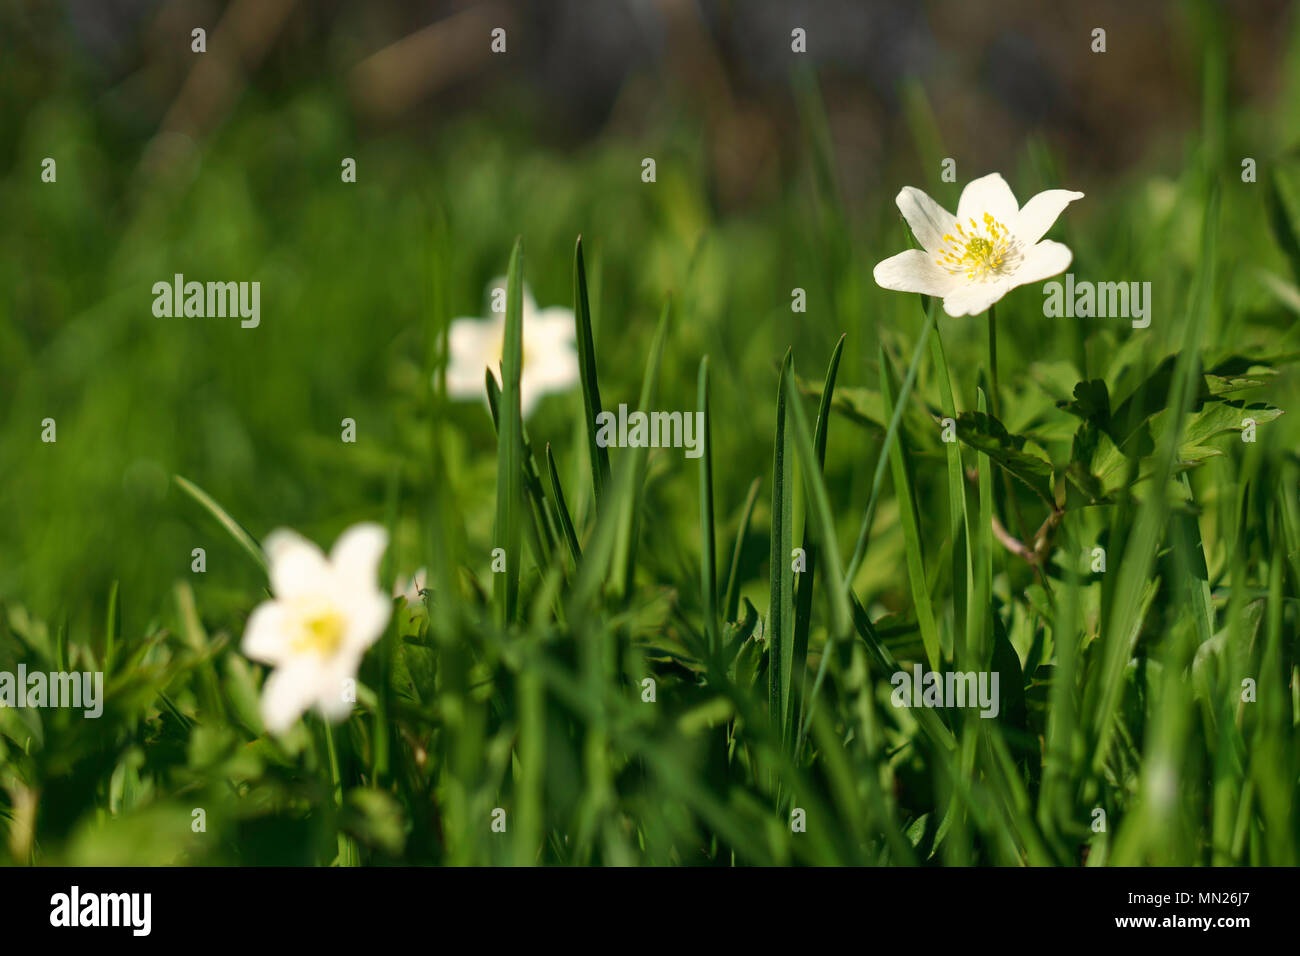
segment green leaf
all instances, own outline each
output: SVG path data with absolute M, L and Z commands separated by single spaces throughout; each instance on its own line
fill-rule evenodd
M 406 826 L 401 805 L 388 793 L 379 789 L 358 787 L 349 790 L 344 802 L 341 826 L 361 843 L 381 851 L 390 856 L 401 854 L 406 838 Z
M 1273 421 L 1283 414 L 1281 409 L 1262 403 L 1245 404 L 1223 402 L 1204 405 L 1200 410 L 1188 416 L 1176 456 L 1179 464 L 1186 465 L 1198 463 L 1208 458 L 1222 454 L 1222 450 L 1206 444 L 1211 440 L 1230 431 L 1242 432 L 1246 420 L 1254 421 L 1258 425 Z M 1153 431 L 1157 437 L 1162 436 L 1168 416 L 1162 414 L 1154 425 Z
M 1060 407 L 1072 414 L 1103 427 L 1109 423 L 1111 414 L 1109 393 L 1105 381 L 1100 378 L 1075 384 L 1073 391 L 1073 401 L 1060 403 Z
M 964 412 L 957 418 L 957 435 L 961 441 L 988 455 L 990 459 L 1029 487 L 1050 507 L 1055 507 L 1052 464 L 1045 458 L 1025 450 L 1027 439 L 1021 436 L 1011 435 L 999 421 L 990 415 L 979 412 Z

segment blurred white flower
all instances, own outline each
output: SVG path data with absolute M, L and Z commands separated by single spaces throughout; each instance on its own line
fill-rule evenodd
M 1073 256 L 1068 247 L 1056 241 L 1039 241 L 1070 202 L 1084 197 L 1082 192 L 1056 189 L 1037 194 L 1021 208 L 1001 174 L 993 173 L 969 182 L 960 196 L 955 217 L 918 188 L 904 187 L 895 200 L 922 249 L 904 251 L 877 264 L 872 275 L 882 288 L 942 297 L 945 311 L 951 316 L 974 315 L 985 311 L 1014 287 L 1049 278 L 1067 269 Z
M 314 703 L 327 718 L 336 722 L 348 717 L 355 697 L 347 692 L 349 679 L 354 679 L 364 652 L 380 637 L 391 615 L 391 598 L 377 585 L 379 564 L 387 544 L 387 532 L 378 524 L 362 523 L 347 529 L 337 540 L 328 558 L 316 545 L 290 530 L 279 529 L 264 541 L 273 598 L 255 608 L 247 622 L 241 648 L 248 657 L 275 667 L 262 689 L 261 714 L 267 728 L 276 733 L 284 732 Z
M 522 318 L 521 411 L 527 417 L 543 394 L 570 389 L 579 380 L 579 369 L 575 345 L 576 335 L 573 310 L 561 307 L 539 308 L 526 285 L 523 291 Z M 494 312 L 486 319 L 463 317 L 453 320 L 449 333 L 449 362 L 446 375 L 448 395 L 457 400 L 485 399 L 485 369 L 490 368 L 499 380 L 505 329 L 505 312 Z M 489 292 L 505 288 L 505 279 L 492 282 Z M 490 294 L 489 301 L 497 296 Z

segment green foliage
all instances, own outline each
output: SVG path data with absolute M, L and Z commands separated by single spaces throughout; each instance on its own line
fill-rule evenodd
M 807 169 L 739 214 L 717 212 L 690 117 L 669 115 L 654 189 L 630 179 L 643 145 L 614 136 L 574 156 L 480 119 L 463 121 L 427 148 L 383 141 L 357 144 L 363 183 L 327 190 L 318 179 L 352 139 L 329 92 L 302 90 L 273 105 L 253 98 L 204 149 L 199 177 L 110 206 L 133 172 L 107 161 L 93 189 L 62 164 L 59 190 L 40 193 L 16 175 L 0 184 L 9 220 L 44 223 L 40 243 L 7 228 L 0 239 L 0 396 L 5 490 L 0 538 L 0 669 L 105 671 L 104 714 L 0 707 L 0 862 L 29 864 L 1294 864 L 1298 858 L 1300 550 L 1295 359 L 1297 209 L 1288 184 L 1300 169 L 1283 144 L 1257 187 L 1217 160 L 1271 115 L 1228 121 L 1207 88 L 1207 130 L 1190 138 L 1194 172 L 1166 162 L 1094 191 L 1064 225 L 1080 276 L 1151 278 L 1154 322 L 1045 319 L 1039 287 L 1020 288 L 998 304 L 999 384 L 987 377 L 984 324 L 873 286 L 869 266 L 900 248 L 891 195 L 922 175 L 896 157 L 860 199 L 844 199 L 815 79 L 800 73 L 794 90 L 812 150 Z M 280 738 L 266 733 L 257 705 L 268 674 L 238 651 L 244 625 L 267 585 L 259 538 L 285 525 L 324 543 L 357 520 L 380 520 L 391 529 L 384 590 L 424 567 L 428 581 L 364 658 L 353 715 L 327 733 L 313 716 Z M 524 279 L 541 305 L 573 306 L 579 380 L 523 421 L 520 400 Z M 504 361 L 485 376 L 485 402 L 452 403 L 443 384 L 451 319 L 480 314 L 486 282 L 505 272 L 508 286 Z M 147 288 L 175 272 L 262 279 L 263 326 L 151 317 Z M 702 411 L 708 426 L 698 463 L 675 449 L 603 448 L 596 416 L 616 405 Z M 999 672 L 999 716 L 893 705 L 891 676 L 914 669 Z M 54 99 L 29 120 L 53 150 L 111 152 L 88 113 Z M 919 82 L 905 90 L 907 120 L 928 163 L 940 133 Z M 1046 147 L 1032 145 L 1016 190 L 1075 184 L 1043 175 Z M 809 312 L 788 311 L 792 285 L 808 288 Z M 59 442 L 39 444 L 37 423 L 56 417 Z M 342 417 L 358 422 L 356 445 L 337 442 Z M 190 571 L 193 547 L 207 550 L 206 572 Z

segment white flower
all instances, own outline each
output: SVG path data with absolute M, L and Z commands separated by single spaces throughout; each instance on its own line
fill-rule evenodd
M 387 534 L 380 525 L 365 523 L 349 527 L 337 540 L 328 559 L 316 545 L 290 530 L 274 530 L 264 541 L 273 598 L 260 604 L 249 617 L 241 646 L 247 656 L 276 668 L 264 684 L 260 711 L 268 729 L 282 734 L 314 703 L 326 717 L 336 722 L 349 716 L 355 696 L 346 692 L 349 680 L 354 679 L 364 652 L 380 637 L 391 615 L 391 598 L 377 586 L 379 564 L 387 544 Z
M 872 275 L 882 288 L 942 297 L 945 311 L 951 316 L 974 315 L 985 311 L 1014 287 L 1046 279 L 1067 269 L 1073 256 L 1068 247 L 1056 241 L 1039 241 L 1070 202 L 1084 197 L 1082 192 L 1058 189 L 1041 192 L 1020 208 L 1006 181 L 996 172 L 969 182 L 960 197 L 955 217 L 918 188 L 904 186 L 895 201 L 923 249 L 903 252 L 877 264 Z
M 543 394 L 570 389 L 578 380 L 579 368 L 575 346 L 576 332 L 572 310 L 561 307 L 539 308 L 526 286 L 522 304 L 522 357 L 520 387 L 521 411 L 526 418 Z M 502 358 L 505 327 L 505 312 L 498 312 L 485 319 L 464 317 L 453 320 L 449 332 L 450 359 L 446 374 L 448 395 L 459 400 L 485 398 L 485 369 L 490 368 L 498 375 Z M 492 284 L 492 291 L 505 288 L 505 280 L 499 279 Z

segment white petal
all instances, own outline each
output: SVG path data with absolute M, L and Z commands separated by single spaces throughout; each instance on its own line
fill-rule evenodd
M 953 233 L 955 220 L 953 215 L 947 211 L 920 189 L 908 186 L 903 188 L 896 197 L 896 204 L 910 227 L 915 237 L 925 250 L 932 253 L 938 250 L 943 242 L 943 235 Z
M 969 227 L 971 218 L 982 225 L 984 213 L 988 213 L 1008 228 L 1015 222 L 1018 214 L 1018 204 L 1010 188 L 999 173 L 992 173 L 969 182 L 964 189 L 958 203 L 957 219 L 965 227 Z
M 949 316 L 977 315 L 984 312 L 1006 294 L 1012 287 L 1004 280 L 999 281 L 971 283 L 944 299 L 944 310 Z
M 387 546 L 388 538 L 386 530 L 378 524 L 367 522 L 351 526 L 337 539 L 331 551 L 330 560 L 337 581 L 342 585 L 358 588 L 373 589 L 378 578 L 379 565 Z
M 288 624 L 286 607 L 280 602 L 269 599 L 258 605 L 249 616 L 241 644 L 242 653 L 251 659 L 270 664 L 277 664 L 287 657 Z
M 354 704 L 345 694 L 344 679 L 340 677 L 333 684 L 332 689 L 327 689 L 322 685 L 321 692 L 315 702 L 326 719 L 333 723 L 339 723 L 347 719 L 353 710 Z
M 476 318 L 462 317 L 453 320 L 448 330 L 448 346 L 451 359 L 454 361 L 458 358 L 472 358 L 477 359 L 484 346 L 484 340 L 488 332 L 493 330 L 500 324 L 489 319 L 485 320 Z
M 576 330 L 574 314 L 572 310 L 562 307 L 550 307 L 536 312 L 524 326 L 525 345 L 531 348 L 534 342 L 548 344 L 570 342 L 576 342 Z
M 347 630 L 344 635 L 342 653 L 359 656 L 382 636 L 392 611 L 392 599 L 377 589 L 369 592 L 351 595 L 345 603 L 345 609 L 348 616 Z
M 520 393 L 520 403 L 521 417 L 527 419 L 547 390 L 535 387 L 531 379 L 525 379 L 521 374 Z
M 313 702 L 324 716 L 331 722 L 337 723 L 349 718 L 355 704 L 348 698 L 356 695 L 344 693 L 350 689 L 347 684 L 348 680 L 356 681 L 360 660 L 360 655 L 345 654 L 331 661 L 326 670 L 322 671 L 316 683 L 317 692 Z
M 1031 198 L 1019 212 L 1015 224 L 1010 224 L 1012 235 L 1026 247 L 1038 242 L 1070 202 L 1083 198 L 1084 193 L 1075 191 L 1056 189 L 1042 192 Z
M 530 351 L 527 362 L 521 370 L 521 390 L 526 380 L 530 389 L 545 392 L 559 391 L 567 389 L 578 382 L 579 368 L 576 351 L 568 346 L 561 345 L 557 348 L 553 347 L 544 352 L 538 350 Z
M 321 694 L 323 687 L 321 668 L 316 663 L 303 659 L 275 670 L 265 682 L 259 708 L 264 723 L 269 730 L 277 734 L 284 734 L 293 724 Z
M 927 253 L 920 250 L 907 250 L 878 263 L 873 270 L 873 278 L 882 288 L 898 291 L 915 292 L 933 296 L 946 296 L 964 284 L 961 279 L 938 266 Z
M 493 355 L 505 320 L 500 318 L 484 320 L 463 318 L 454 320 L 449 330 L 449 360 L 446 372 L 446 383 L 449 396 L 456 400 L 481 399 L 485 398 L 485 370 L 499 362 L 499 355 Z
M 329 569 L 324 554 L 315 544 L 289 529 L 277 529 L 267 536 L 264 547 L 270 567 L 270 579 L 273 594 L 278 598 L 290 598 L 301 595 L 315 593 L 329 587 Z
M 1035 245 L 1026 252 L 1017 271 L 1012 278 L 1013 285 L 1017 286 L 1039 281 L 1061 273 L 1068 268 L 1072 259 L 1072 251 L 1062 243 L 1046 240 Z
M 486 371 L 489 366 L 485 364 L 478 366 L 458 365 L 450 366 L 447 371 L 447 393 L 450 398 L 457 401 L 476 400 L 486 400 Z

